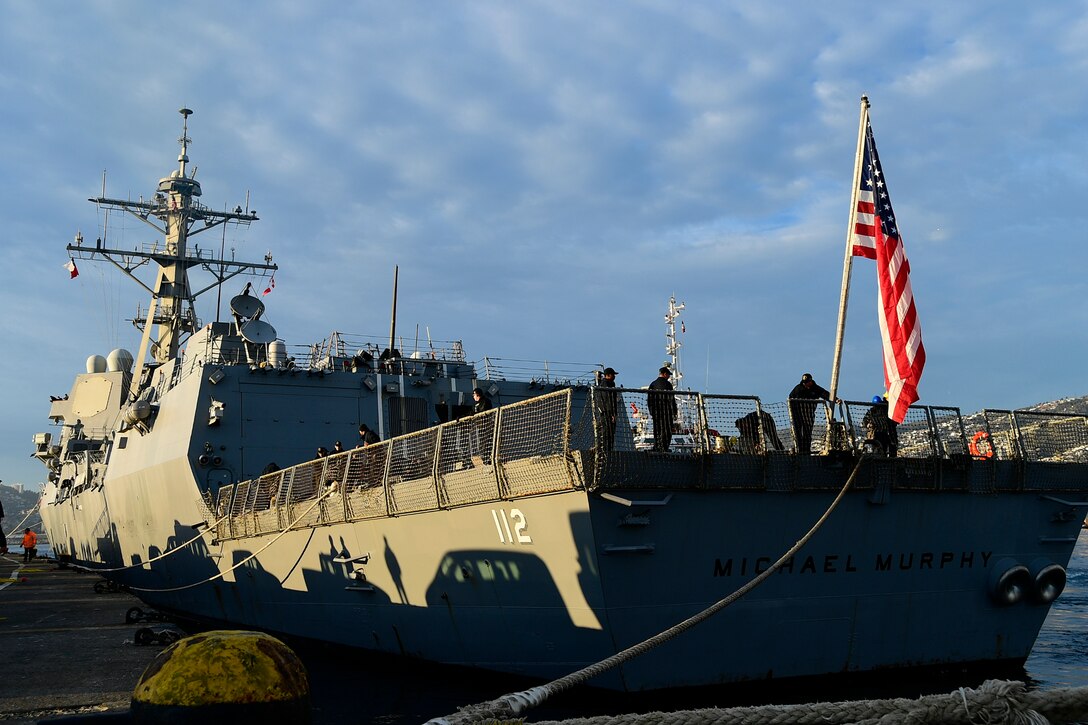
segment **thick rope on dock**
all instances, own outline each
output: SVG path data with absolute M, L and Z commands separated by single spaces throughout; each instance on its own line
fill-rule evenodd
M 916 699 L 899 698 L 880 700 L 695 710 L 668 713 L 658 712 L 582 718 L 560 721 L 537 721 L 532 725 L 663 725 L 677 723 L 689 725 L 921 725 L 928 724 L 955 725 L 1054 725 L 1088 720 L 1088 687 L 1028 691 L 1025 682 L 990 680 L 975 689 L 964 688 L 948 694 L 927 696 Z
M 863 454 L 858 460 L 853 470 L 840 491 L 824 513 L 802 537 L 770 567 L 728 596 L 693 616 L 643 641 L 594 664 L 541 686 L 503 696 L 489 702 L 461 708 L 456 714 L 430 720 L 424 725 L 462 725 L 511 719 L 533 707 L 540 705 L 552 695 L 584 682 L 606 671 L 622 664 L 672 639 L 709 618 L 747 594 L 776 572 L 804 546 L 828 519 L 849 490 L 868 455 Z

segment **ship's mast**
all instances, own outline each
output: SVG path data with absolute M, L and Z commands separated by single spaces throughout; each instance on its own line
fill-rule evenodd
M 195 168 L 189 173 L 187 119 L 194 111 L 182 107 L 183 125 L 177 169 L 159 181 L 157 190 L 151 202 L 113 199 L 104 196 L 88 199 L 101 207 L 125 211 L 163 234 L 165 245 L 161 249 L 158 242 L 145 251 L 110 249 L 102 238 L 92 247 L 84 247 L 82 236 L 77 235 L 75 244 L 66 246 L 71 256 L 81 259 L 106 259 L 150 293 L 151 300 L 137 364 L 145 365 L 152 327 L 157 325 L 149 351 L 154 361 L 161 363 L 177 358 L 184 339 L 199 327 L 195 312 L 195 298 L 204 292 L 245 271 L 263 276 L 277 270 L 268 254 L 263 264 L 217 259 L 203 250 L 192 252 L 188 249 L 189 238 L 220 225 L 229 223 L 245 226 L 258 219 L 255 213 L 237 206 L 233 212 L 220 212 L 209 209 L 196 200 L 203 193 L 195 177 Z M 190 286 L 189 269 L 198 265 L 217 279 L 213 283 L 194 292 Z M 154 286 L 149 286 L 135 276 L 134 271 L 150 262 L 157 264 Z
M 677 339 L 675 321 L 686 307 L 684 303 L 677 304 L 674 296 L 670 296 L 668 311 L 665 316 L 666 326 L 666 343 L 665 350 L 669 358 L 669 364 L 676 389 L 681 389 L 681 383 L 683 376 L 680 365 L 680 358 L 679 351 L 683 344 Z

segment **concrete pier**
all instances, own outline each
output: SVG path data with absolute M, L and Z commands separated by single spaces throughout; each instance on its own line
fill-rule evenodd
M 103 581 L 100 576 L 61 568 L 44 558 L 24 564 L 21 552 L 0 556 L 0 649 L 4 662 L 4 675 L 0 680 L 0 723 L 31 722 L 54 715 L 127 712 L 133 689 L 142 671 L 167 644 L 135 645 L 135 632 L 141 628 L 164 629 L 168 624 L 126 623 L 126 612 L 141 603 L 128 593 L 96 593 L 94 585 Z

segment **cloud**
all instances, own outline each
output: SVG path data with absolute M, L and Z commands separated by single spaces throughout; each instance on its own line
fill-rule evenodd
M 1083 132 L 1088 101 L 1082 81 L 1088 23 L 1084 10 L 972 3 L 921 8 L 835 2 L 790 9 L 758 2 L 678 6 L 670 2 L 393 4 L 267 3 L 260 10 L 196 0 L 179 21 L 176 9 L 90 1 L 57 12 L 47 4 L 7 3 L 0 33 L 0 86 L 7 100 L 0 121 L 0 212 L 8 241 L 0 249 L 0 303 L 6 311 L 2 393 L 19 411 L 0 427 L 0 460 L 29 482 L 40 472 L 27 466 L 28 436 L 44 426 L 44 396 L 64 391 L 86 355 L 133 343 L 141 291 L 110 269 L 83 262 L 77 282 L 63 279 L 64 246 L 76 232 L 132 247 L 154 242 L 155 232 L 139 221 L 104 216 L 84 200 L 101 192 L 103 169 L 109 196 L 146 197 L 175 166 L 182 105 L 192 108 L 190 157 L 212 208 L 249 203 L 262 219 L 248 230 L 200 236 L 199 245 L 257 259 L 270 250 L 281 267 L 267 315 L 292 343 L 313 343 L 333 329 L 380 335 L 387 327 L 394 264 L 400 266 L 402 328 L 430 327 L 435 338 L 465 340 L 469 355 L 607 360 L 633 381 L 649 380 L 661 360 L 663 307 L 672 293 L 688 302 L 687 357 L 706 369 L 689 377 L 718 390 L 781 397 L 801 367 L 829 375 L 861 94 L 871 97 L 874 128 L 906 244 L 930 359 L 922 391 L 930 402 L 1011 407 L 1085 392 L 1071 360 L 1084 359 L 1083 306 L 1075 303 L 1084 260 L 1079 199 L 1088 189 Z M 880 375 L 870 266 L 857 264 L 843 373 L 845 391 L 867 399 Z M 202 319 L 215 318 L 213 290 L 197 302 Z M 977 362 L 998 380 L 1017 384 L 989 385 Z

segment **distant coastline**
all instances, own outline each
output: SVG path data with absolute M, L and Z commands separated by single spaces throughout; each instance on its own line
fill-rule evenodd
M 21 553 L 20 542 L 24 528 L 31 528 L 42 537 L 43 531 L 41 518 L 36 509 L 40 495 L 39 490 L 19 490 L 7 484 L 0 484 L 0 501 L 3 505 L 4 511 L 2 527 L 7 539 L 7 547 L 14 552 L 17 548 Z M 44 543 L 38 547 L 40 554 L 51 556 L 52 552 L 50 546 Z

